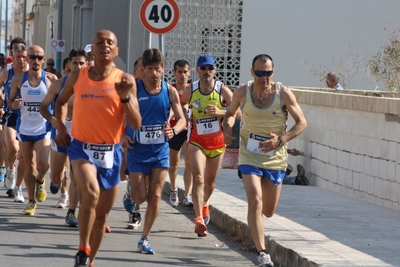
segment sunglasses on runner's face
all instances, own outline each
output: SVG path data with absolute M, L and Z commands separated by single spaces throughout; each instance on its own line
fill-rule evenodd
M 216 68 L 213 66 L 207 66 L 209 67 L 205 66 L 200 67 L 200 70 L 205 71 L 206 69 L 210 71 L 214 70 Z
M 267 77 L 271 76 L 273 74 L 273 70 L 265 71 L 258 70 L 254 70 L 254 74 L 258 77 L 266 76 Z
M 36 55 L 29 55 L 28 58 L 32 60 L 34 60 L 38 59 L 39 61 L 43 60 L 44 56 Z

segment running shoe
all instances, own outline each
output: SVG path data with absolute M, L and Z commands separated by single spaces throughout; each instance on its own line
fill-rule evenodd
M 155 254 L 155 253 L 154 249 L 150 246 L 150 242 L 149 242 L 148 238 L 144 237 L 142 237 L 138 243 L 138 252 L 140 252 L 144 254 Z
M 3 181 L 4 181 L 6 174 L 6 169 L 3 165 L 1 168 L 0 166 L 0 182 Z
M 211 217 L 209 207 L 209 205 L 204 205 L 206 206 L 203 206 L 202 212 L 205 225 L 209 225 L 208 224 L 210 221 Z
M 75 257 L 75 263 L 74 267 L 85 266 L 89 266 L 90 262 L 90 260 L 89 255 L 88 255 L 83 251 L 78 251 L 78 252 Z
M 78 227 L 78 220 L 76 218 L 75 214 L 71 212 L 67 212 L 67 214 L 65 220 L 65 226 L 70 227 Z
M 194 219 L 196 224 L 194 232 L 199 236 L 197 237 L 203 237 L 207 236 L 207 227 L 204 223 L 204 222 L 203 218 L 199 217 L 198 217 Z
M 59 184 L 55 184 L 52 182 L 50 182 L 50 186 L 49 187 L 52 194 L 57 194 L 59 191 L 61 187 L 62 183 L 61 181 Z
M 193 207 L 193 204 L 192 197 L 189 195 L 184 197 L 182 202 L 182 206 L 187 207 Z
M 24 203 L 25 200 L 22 192 L 22 188 L 16 186 L 13 191 L 14 193 L 14 202 L 20 203 Z
M 129 220 L 127 225 L 127 229 L 138 229 L 140 226 L 142 222 L 141 214 L 139 212 L 129 213 Z
M 16 175 L 16 168 L 15 168 L 11 170 L 9 168 L 7 175 L 7 176 L 5 180 L 6 184 L 6 188 L 10 189 L 14 189 L 16 181 L 15 177 Z
M 303 166 L 299 164 L 297 166 L 297 171 L 298 173 L 296 177 L 295 183 L 299 185 L 308 185 L 309 183 L 309 181 L 307 177 L 305 177 L 305 170 Z
M 57 208 L 61 208 L 64 209 L 68 207 L 69 198 L 67 193 L 63 194 L 61 194 L 59 199 L 56 205 Z
M 269 254 L 268 254 L 263 251 L 262 250 L 258 256 L 257 255 L 257 260 L 259 265 L 257 266 L 262 267 L 274 267 L 274 264 L 271 259 Z
M 23 212 L 24 215 L 34 215 L 34 214 L 36 210 L 37 205 L 35 200 L 29 200 L 26 206 L 26 207 Z
M 179 189 L 173 190 L 171 188 L 170 192 L 170 196 L 169 199 L 171 206 L 176 207 L 177 207 L 179 203 L 178 190 Z
M 36 200 L 39 202 L 43 202 L 45 201 L 47 196 L 46 189 L 45 184 L 46 186 L 46 181 L 47 180 L 43 179 L 43 183 L 41 184 L 40 185 L 38 181 L 36 181 Z
M 111 233 L 111 227 L 107 225 L 105 228 L 105 233 Z
M 125 209 L 128 213 L 132 213 L 134 210 L 136 206 L 136 204 L 133 200 L 129 195 L 127 191 L 124 195 L 123 200 L 123 204 Z
M 9 197 L 15 197 L 14 190 L 12 189 L 7 189 L 6 193 L 8 196 Z

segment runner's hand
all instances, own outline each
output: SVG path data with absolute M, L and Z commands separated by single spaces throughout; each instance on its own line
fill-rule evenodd
M 135 143 L 134 142 L 131 138 L 131 137 L 125 134 L 123 134 L 120 141 L 121 146 L 125 148 L 131 149 L 133 148 L 131 144 Z
M 208 104 L 206 110 L 208 111 L 206 112 L 212 115 L 219 115 L 219 113 L 220 109 L 216 106 L 214 105 Z
M 279 145 L 279 137 L 275 134 L 270 131 L 269 133 L 270 139 L 268 139 L 265 141 L 259 142 L 259 150 L 265 153 L 269 152 L 270 151 L 275 150 Z
M 232 135 L 232 128 L 230 128 L 225 130 L 224 129 L 223 135 L 224 133 L 224 142 L 227 146 L 231 145 L 232 141 L 238 139 Z
M 116 91 L 120 98 L 121 99 L 127 99 L 129 96 L 129 94 L 133 86 L 133 78 L 132 76 L 125 73 L 124 73 L 121 78 L 121 81 L 116 83 L 115 82 L 115 87 Z
M 58 125 L 57 134 L 54 140 L 58 146 L 64 147 L 68 147 L 71 141 L 71 138 L 67 131 L 67 130 L 64 124 L 62 123 L 61 123 Z
M 166 121 L 164 124 L 164 126 L 163 131 L 165 136 L 169 139 L 173 138 L 174 134 L 172 128 L 168 122 Z
M 22 98 L 19 98 L 15 99 L 10 107 L 11 109 L 16 110 L 20 108 L 22 102 Z

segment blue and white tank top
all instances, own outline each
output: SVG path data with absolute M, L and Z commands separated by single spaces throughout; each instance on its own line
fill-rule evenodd
M 29 85 L 28 78 L 28 71 L 25 71 L 23 79 L 22 84 L 20 88 L 20 92 L 22 99 L 20 110 L 20 116 L 17 122 L 17 129 L 18 133 L 31 136 L 35 136 L 47 133 L 51 130 L 51 124 L 40 114 L 39 109 L 41 103 L 48 91 L 48 87 L 46 83 L 46 72 L 42 70 L 42 75 L 40 83 L 37 87 L 33 88 Z M 50 105 L 48 109 L 51 114 L 52 111 Z

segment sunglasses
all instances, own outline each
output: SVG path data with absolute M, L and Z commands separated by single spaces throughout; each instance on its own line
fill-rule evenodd
M 200 67 L 200 70 L 204 71 L 207 70 L 211 71 L 215 69 L 215 67 L 213 66 L 208 66 L 210 67 L 205 66 L 201 66 L 203 67 Z
M 28 58 L 32 60 L 34 60 L 38 59 L 39 61 L 43 60 L 44 56 L 34 55 L 28 55 Z
M 272 75 L 273 74 L 273 70 L 265 71 L 258 70 L 254 70 L 254 74 L 258 77 L 262 77 L 264 76 L 268 77 Z
M 50 66 L 54 65 L 54 63 L 47 63 L 47 65 L 51 65 Z

